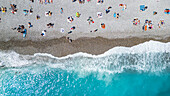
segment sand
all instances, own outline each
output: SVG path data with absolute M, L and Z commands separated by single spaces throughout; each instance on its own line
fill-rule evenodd
M 53 55 L 59 57 L 65 56 L 69 54 L 75 54 L 73 53 L 83 52 L 95 55 L 101 54 L 105 52 L 114 47 L 118 46 L 122 46 L 129 47 L 151 40 L 159 41 L 164 42 L 168 42 L 170 41 L 170 37 L 158 40 L 153 38 L 139 38 L 135 37 L 129 38 L 109 39 L 104 38 L 100 37 L 92 38 L 80 38 L 75 40 L 71 43 L 67 42 L 69 41 L 64 38 L 66 37 L 61 37 L 63 38 L 54 39 L 43 41 L 20 41 L 22 40 L 15 41 L 11 40 L 6 42 L 2 41 L 0 41 L 0 49 L 3 50 L 12 50 L 16 52 L 21 54 L 28 55 L 28 54 L 32 55 L 35 53 L 48 53 Z
M 150 40 L 156 40 L 164 42 L 169 42 L 170 32 L 170 20 L 169 16 L 163 13 L 165 8 L 170 8 L 170 0 L 104 0 L 104 4 L 97 4 L 97 0 L 93 0 L 90 2 L 85 2 L 84 4 L 80 4 L 77 2 L 73 3 L 72 0 L 54 0 L 53 4 L 39 4 L 38 0 L 33 3 L 28 0 L 1 0 L 0 5 L 8 8 L 7 13 L 0 13 L 2 20 L 0 24 L 0 49 L 5 50 L 13 50 L 23 54 L 32 54 L 41 52 L 45 53 L 49 53 L 58 56 L 63 56 L 79 52 L 85 52 L 93 54 L 100 54 L 116 46 L 131 46 Z M 25 25 L 28 32 L 26 39 L 22 37 L 21 33 L 14 31 L 10 28 L 16 27 L 21 24 Z M 153 24 L 153 29 L 145 32 L 142 31 L 142 27 L 146 19 L 152 20 Z M 18 11 L 16 14 L 12 14 L 9 9 L 11 3 L 17 5 Z M 29 10 L 31 7 L 32 6 L 34 11 L 32 15 L 24 16 L 23 10 L 25 9 Z M 141 20 L 141 24 L 137 26 L 133 26 L 132 22 L 135 17 Z M 139 7 L 142 3 L 148 6 L 147 10 L 143 12 L 139 12 Z M 127 4 L 127 9 L 123 13 L 118 5 L 124 3 L 122 4 Z M 88 24 L 87 20 L 90 15 L 93 18 L 95 23 L 90 25 Z M 165 24 L 159 29 L 157 25 L 161 19 L 165 20 Z M 120 17 L 117 21 L 113 16 L 114 11 L 120 13 Z M 67 17 L 73 16 L 74 20 L 71 24 L 67 22 Z M 76 28 L 72 34 L 67 34 L 72 26 L 76 26 Z M 105 13 L 105 9 L 110 6 L 112 6 L 111 12 L 108 14 Z M 55 24 L 53 28 L 47 28 L 46 24 L 51 22 Z M 52 16 L 46 17 L 45 14 L 46 11 L 51 11 L 53 12 Z M 103 18 L 97 18 L 97 12 L 103 12 Z M 106 23 L 106 29 L 99 28 L 101 23 Z M 47 30 L 46 36 L 44 37 L 40 35 L 43 30 Z M 74 40 L 71 44 L 64 37 L 69 37 Z M 28 22 L 31 22 L 33 24 L 33 28 L 28 28 Z M 81 15 L 80 18 L 74 17 L 76 16 L 76 12 L 80 12 Z M 60 8 L 64 8 L 64 13 L 60 15 Z M 36 21 L 36 15 L 40 15 L 40 19 Z M 61 34 L 60 29 L 64 28 L 65 32 Z M 153 11 L 157 11 L 158 13 L 157 15 L 153 15 Z M 97 29 L 99 30 L 96 32 L 91 32 L 89 31 Z

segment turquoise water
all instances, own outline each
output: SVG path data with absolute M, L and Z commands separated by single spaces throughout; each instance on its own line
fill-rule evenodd
M 18 54 L 14 52 L 0 52 L 0 95 L 5 96 L 9 95 L 16 96 L 34 95 L 43 96 L 50 96 L 54 95 L 67 96 L 170 96 L 170 52 L 166 49 L 169 49 L 169 45 L 165 48 L 165 52 L 152 52 L 148 51 L 144 52 L 123 52 L 121 47 L 120 49 L 123 53 L 111 53 L 106 55 L 98 56 L 93 56 L 86 54 L 81 53 L 62 58 L 58 58 L 47 54 L 23 55 Z M 153 48 L 158 48 L 157 46 Z
M 0 93 L 2 95 L 22 95 L 20 96 L 27 95 L 48 95 L 46 96 L 52 95 L 73 96 L 77 95 L 80 96 L 133 96 L 168 96 L 170 93 L 170 76 L 169 72 L 167 73 L 155 74 L 147 73 L 129 72 L 125 72 L 117 74 L 107 74 L 103 75 L 100 77 L 98 77 L 99 73 L 93 73 L 83 78 L 80 78 L 77 73 L 73 72 L 68 72 L 64 70 L 43 67 L 37 69 L 42 71 L 39 73 L 29 73 L 31 72 L 27 70 L 27 72 L 21 71 L 21 73 L 15 73 L 16 71 L 8 69 L 7 68 L 5 74 L 1 75 L 1 80 L 3 76 L 3 79 L 1 84 Z M 33 70 L 35 69 L 30 68 L 29 70 Z M 109 79 L 109 81 L 106 80 Z

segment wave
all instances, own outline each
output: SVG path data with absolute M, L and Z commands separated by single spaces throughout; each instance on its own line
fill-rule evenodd
M 9 52 L 4 51 L 0 51 L 0 66 L 2 67 L 9 68 L 13 68 L 13 67 L 17 68 L 26 67 L 34 65 L 44 65 L 49 67 L 50 68 L 56 68 L 64 70 L 71 71 L 70 70 L 78 72 L 81 74 L 87 74 L 92 72 L 109 73 L 109 74 L 113 73 L 120 73 L 126 70 L 134 70 L 140 72 L 160 72 L 164 70 L 170 66 L 170 42 L 166 43 L 164 43 L 156 41 L 150 41 L 131 47 L 117 47 L 113 48 L 102 54 L 98 55 L 94 55 L 86 53 L 79 52 L 79 53 L 74 54 L 63 57 L 56 57 L 50 54 L 44 53 L 36 53 L 33 55 L 21 55 L 13 51 L 7 51 Z

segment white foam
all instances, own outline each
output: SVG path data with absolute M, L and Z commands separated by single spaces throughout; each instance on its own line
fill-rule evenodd
M 53 58 L 60 59 L 64 59 L 74 57 L 80 56 L 87 57 L 97 58 L 107 56 L 113 54 L 129 53 L 133 54 L 136 53 L 141 53 L 156 52 L 170 52 L 170 42 L 166 43 L 158 42 L 159 41 L 154 41 L 150 40 L 150 41 L 142 43 L 138 45 L 131 47 L 115 47 L 109 50 L 102 54 L 98 55 L 94 55 L 86 53 L 81 52 L 73 54 L 68 55 L 63 57 L 56 57 L 50 54 L 46 53 L 35 53 L 34 56 L 47 56 Z
M 120 73 L 124 71 L 124 69 L 133 68 L 137 70 L 143 71 L 150 71 L 150 68 L 152 72 L 160 70 L 158 71 L 160 71 L 166 68 L 166 65 L 160 65 L 160 69 L 159 67 L 157 70 L 155 65 L 148 65 L 144 64 L 147 62 L 144 60 L 138 61 L 138 64 L 136 65 L 129 65 L 131 64 L 121 65 L 119 63 L 119 57 L 115 57 L 117 58 L 111 61 L 108 61 L 108 59 L 103 60 L 101 57 L 105 57 L 113 54 L 117 54 L 118 55 L 124 53 L 136 54 L 137 53 L 164 52 L 170 52 L 170 42 L 166 43 L 162 43 L 157 41 L 150 41 L 131 47 L 116 47 L 111 49 L 104 53 L 99 55 L 94 55 L 80 52 L 72 55 L 68 55 L 64 57 L 56 57 L 50 54 L 46 53 L 36 53 L 32 56 L 33 55 L 21 55 L 13 51 L 11 52 L 0 52 L 0 63 L 1 67 L 5 62 L 5 67 L 18 67 L 28 65 L 35 63 L 38 64 L 45 64 L 52 68 L 59 68 L 65 70 L 72 70 L 80 72 L 80 76 L 82 74 L 87 74 L 92 72 L 96 72 L 105 73 L 105 72 L 110 74 L 115 73 Z M 57 60 L 72 58 L 74 59 L 76 57 L 90 57 L 95 59 L 93 60 L 83 60 L 77 59 L 81 61 L 67 60 L 63 60 L 63 62 L 58 62 Z M 53 59 L 51 61 L 53 62 L 54 60 L 54 63 L 49 62 L 44 60 L 45 59 L 38 58 L 39 56 L 42 57 L 48 57 L 47 59 L 50 61 L 49 59 Z M 113 66 L 114 70 L 110 69 L 111 63 L 115 63 L 114 64 Z M 36 60 L 33 60 L 27 59 L 27 57 L 31 57 Z

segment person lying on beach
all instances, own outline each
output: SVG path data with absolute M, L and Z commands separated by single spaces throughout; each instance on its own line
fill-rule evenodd
M 70 17 L 67 18 L 68 23 L 72 23 L 74 19 L 71 15 Z
M 133 21 L 133 25 L 135 25 L 140 24 L 140 20 L 137 19 L 139 18 L 135 18 Z
M 40 17 L 38 14 L 36 17 L 37 20 L 41 18 Z
M 61 8 L 60 11 L 61 15 L 63 12 L 63 8 Z
M 25 27 L 23 26 L 25 25 L 19 25 L 19 27 L 17 28 L 16 27 L 11 29 L 16 30 L 17 29 L 17 32 L 22 32 Z
M 46 12 L 45 11 L 45 16 L 52 16 L 52 12 L 50 11 Z
M 94 22 L 91 16 L 89 16 L 89 18 L 87 20 L 89 23 L 89 26 L 91 22 L 92 23 L 94 23 Z
M 30 28 L 34 26 L 32 24 L 31 26 L 31 22 L 28 22 L 28 27 Z
M 23 12 L 25 16 L 27 16 L 29 11 L 25 9 L 24 8 Z
M 41 34 L 41 36 L 45 36 L 46 32 L 46 30 L 43 30 Z
M 158 26 L 159 28 L 165 24 L 164 21 L 165 20 L 160 20 L 158 24 Z
M 94 32 L 97 32 L 98 30 L 99 29 L 95 29 Z
M 81 14 L 78 12 L 76 12 L 76 17 L 78 17 L 79 18 Z
M 113 17 L 117 19 L 119 19 L 119 13 L 114 12 Z
M 33 8 L 31 7 L 29 11 L 31 15 L 33 12 Z
M 148 24 L 149 29 L 152 29 L 153 27 L 152 21 L 150 20 Z
M 54 24 L 55 23 L 48 23 L 47 26 L 49 28 L 53 28 Z
M 144 26 L 142 27 L 143 31 L 146 31 L 150 29 L 153 29 L 153 25 L 151 20 L 145 20 Z
M 108 9 L 104 10 L 106 11 L 106 15 L 107 14 L 111 11 Z
M 69 31 L 68 34 L 71 34 L 72 32 L 73 31 Z
M 116 14 L 116 19 L 119 19 L 119 13 Z
M 145 5 L 140 5 L 140 11 L 144 11 L 149 7 Z
M 98 30 L 99 29 L 95 29 L 94 32 L 97 32 Z M 94 31 L 89 31 L 92 32 Z
M 15 30 L 18 28 L 16 27 L 10 29 Z
M 102 18 L 102 12 L 97 12 L 97 16 L 98 18 Z
M 153 15 L 156 15 L 158 13 L 155 11 L 153 11 Z
M 76 0 L 72 0 L 72 2 L 76 2 Z
M 85 0 L 79 0 L 79 2 L 80 4 L 85 3 Z
M 164 12 L 165 14 L 169 15 L 170 13 L 170 9 L 165 9 Z
M 123 12 L 126 8 L 127 10 L 127 5 L 125 4 L 119 4 L 119 5 L 122 9 Z
M 27 30 L 25 28 L 24 31 L 20 32 L 23 34 L 23 38 L 25 38 L 27 34 Z
M 5 7 L 1 7 L 1 11 L 4 13 L 8 12 L 7 11 L 7 8 Z
M 18 9 L 16 7 L 18 6 L 14 4 L 10 4 L 11 8 L 8 8 L 12 10 L 11 12 L 14 14 L 16 13 Z
M 101 28 L 105 29 L 105 24 L 103 23 L 101 23 Z
M 97 0 L 98 5 L 99 4 L 101 4 L 105 1 L 101 0 Z
M 106 11 L 106 15 L 107 14 L 109 13 L 111 8 L 113 7 L 109 6 L 105 11 Z
M 35 1 L 33 0 L 29 0 L 33 3 Z
M 44 0 L 44 3 L 47 4 L 53 3 L 53 0 Z
M 71 27 L 71 30 L 74 30 L 75 28 L 75 26 Z

